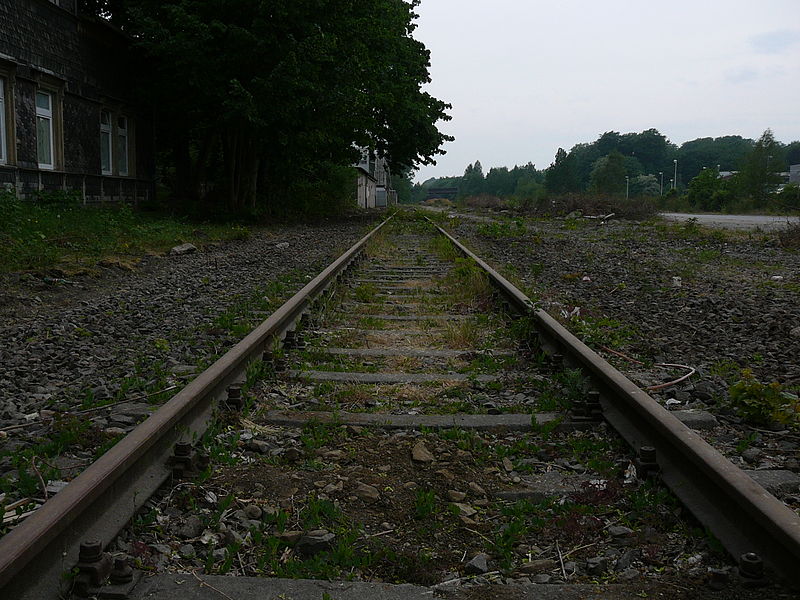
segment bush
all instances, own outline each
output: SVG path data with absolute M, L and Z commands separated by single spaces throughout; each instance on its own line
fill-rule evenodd
M 800 222 L 795 221 L 789 224 L 788 222 L 786 228 L 779 231 L 778 234 L 780 245 L 785 248 L 800 249 Z
M 744 369 L 741 375 L 741 379 L 730 387 L 729 396 L 731 404 L 740 416 L 747 421 L 755 424 L 768 425 L 775 423 L 795 427 L 800 426 L 800 399 L 796 396 L 785 391 L 779 383 L 764 384 L 757 380 L 749 369 Z

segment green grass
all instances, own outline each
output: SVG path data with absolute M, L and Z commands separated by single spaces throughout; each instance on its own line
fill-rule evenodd
M 38 201 L 20 201 L 12 193 L 0 192 L 0 272 L 32 271 L 56 268 L 68 272 L 93 266 L 103 259 L 114 258 L 124 265 L 126 260 L 151 252 L 162 252 L 177 244 L 191 242 L 196 244 L 216 240 L 244 239 L 250 235 L 247 229 L 237 225 L 199 225 L 164 216 L 148 215 L 134 211 L 127 205 L 116 207 L 82 207 L 75 195 L 64 193 L 50 194 Z
M 503 238 L 514 238 L 523 236 L 528 231 L 522 218 L 516 218 L 515 219 L 502 221 L 494 221 L 490 223 L 481 224 L 477 228 L 477 233 L 482 236 L 496 239 Z

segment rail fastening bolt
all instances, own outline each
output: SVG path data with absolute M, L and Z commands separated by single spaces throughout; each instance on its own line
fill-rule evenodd
M 232 385 L 227 388 L 227 400 L 229 404 L 233 405 L 237 405 L 241 404 L 242 395 L 242 391 L 240 385 Z
M 102 541 L 91 539 L 93 540 L 87 540 L 81 543 L 79 547 L 79 562 L 91 563 L 99 560 L 102 554 Z
M 175 443 L 174 454 L 177 457 L 190 457 L 191 453 L 192 446 L 190 442 L 183 441 Z
M 125 558 L 115 558 L 113 568 L 110 574 L 110 584 L 117 585 L 128 583 L 133 580 L 133 570 Z
M 754 579 L 758 579 L 764 576 L 764 565 L 761 557 L 757 554 L 749 551 L 748 553 L 742 554 L 739 560 L 739 569 L 742 576 Z
M 648 463 L 652 464 L 656 463 L 656 451 L 655 447 L 649 446 L 641 446 L 640 451 L 640 458 L 643 463 Z

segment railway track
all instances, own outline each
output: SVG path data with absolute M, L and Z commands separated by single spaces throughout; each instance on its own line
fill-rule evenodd
M 799 585 L 800 519 L 557 323 L 490 267 L 443 231 L 413 217 L 383 223 L 336 261 L 241 342 L 0 542 L 0 585 L 6 598 L 55 598 L 64 593 L 136 598 L 229 597 L 430 597 L 431 593 L 512 597 L 516 594 L 572 593 L 574 598 L 657 591 L 663 597 L 686 597 L 686 589 L 723 590 L 723 597 L 749 597 L 749 588 L 768 587 L 773 594 L 789 593 L 775 584 Z M 728 552 L 713 552 L 713 543 L 694 530 L 700 522 Z M 647 577 L 659 569 L 667 574 L 659 580 Z

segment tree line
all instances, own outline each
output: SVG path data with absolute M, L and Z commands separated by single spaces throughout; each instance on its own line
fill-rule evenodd
M 790 164 L 800 164 L 800 142 L 780 143 L 769 129 L 757 140 L 734 136 L 695 139 L 676 146 L 656 129 L 649 129 L 639 133 L 604 132 L 595 142 L 575 144 L 569 151 L 559 148 L 550 167 L 540 170 L 530 163 L 520 168 L 493 167 L 485 175 L 480 160 L 468 165 L 462 176 L 437 178 L 415 185 L 408 197 L 413 201 L 425 200 L 431 188 L 457 187 L 461 196 L 489 195 L 513 199 L 523 204 L 535 203 L 550 196 L 587 193 L 612 196 L 664 198 L 663 203 L 671 208 L 713 210 L 762 208 L 771 203 L 791 209 L 800 209 L 800 191 L 789 185 L 778 194 L 780 178 L 777 174 L 787 170 Z
M 439 131 L 436 122 L 449 120 L 446 103 L 421 90 L 429 78 L 429 51 L 413 35 L 419 0 L 374 0 L 365 3 L 341 0 L 82 0 L 82 10 L 110 22 L 128 35 L 143 67 L 136 81 L 142 102 L 151 105 L 157 122 L 158 174 L 171 198 L 190 208 L 274 214 L 333 212 L 352 197 L 354 164 L 365 147 L 385 156 L 394 172 L 406 172 L 414 166 L 431 164 L 444 142 L 453 139 Z

